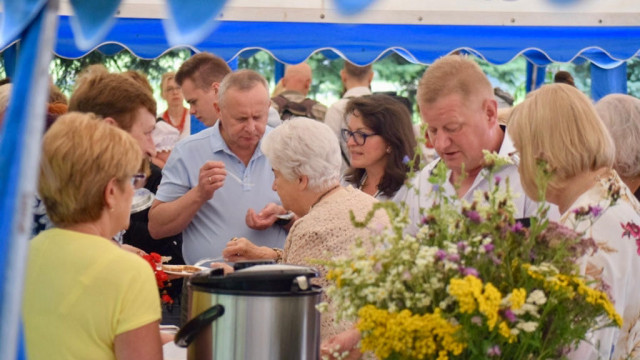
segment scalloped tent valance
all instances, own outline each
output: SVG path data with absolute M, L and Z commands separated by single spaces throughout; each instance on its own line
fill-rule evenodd
M 261 49 L 270 53 L 279 61 L 285 63 L 300 63 L 317 51 L 331 50 L 340 56 L 360 65 L 372 63 L 389 51 L 395 51 L 411 62 L 429 64 L 439 57 L 458 50 L 466 50 L 494 64 L 505 64 L 521 54 L 535 65 L 544 66 L 554 62 L 568 62 L 585 59 L 603 68 L 615 67 L 637 55 L 640 50 L 640 26 L 603 27 L 533 26 L 437 25 L 352 24 L 284 22 L 220 21 L 215 31 L 198 44 L 186 46 L 195 51 L 210 51 L 229 61 L 244 51 L 252 49 Z M 67 58 L 78 58 L 97 48 L 106 53 L 114 53 L 125 48 L 141 58 L 152 59 L 173 48 L 164 36 L 161 19 L 118 18 L 102 43 L 96 47 L 85 50 L 79 49 L 74 40 L 70 17 L 61 15 L 55 54 Z

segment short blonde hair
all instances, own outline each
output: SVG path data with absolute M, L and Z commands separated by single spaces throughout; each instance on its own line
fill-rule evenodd
M 609 94 L 596 103 L 595 107 L 601 119 L 609 131 L 616 145 L 616 158 L 614 167 L 621 176 L 627 178 L 634 178 L 640 176 L 640 100 L 632 96 L 624 94 Z
M 92 114 L 72 112 L 58 118 L 45 135 L 43 141 L 43 152 L 40 168 L 39 192 L 46 207 L 47 215 L 56 226 L 65 226 L 98 220 L 106 204 L 104 194 L 105 188 L 111 179 L 116 178 L 123 189 L 128 183 L 130 177 L 136 173 L 142 160 L 142 156 L 139 146 L 134 138 L 122 129 L 108 124 Z
M 589 98 L 576 88 L 565 84 L 558 83 L 544 86 L 530 95 L 524 102 L 513 109 L 507 130 L 520 154 L 519 170 L 523 187 L 529 198 L 540 200 L 537 192 L 539 188 L 536 177 L 538 160 L 545 160 L 553 173 L 548 185 L 552 189 L 560 189 L 572 178 L 582 173 L 612 166 L 615 158 L 615 145 L 605 126 L 600 119 Z
M 167 72 L 162 75 L 161 82 L 161 92 L 164 96 L 164 87 L 167 81 L 168 82 L 170 80 L 174 80 L 175 82 L 176 73 L 174 72 Z
M 463 100 L 468 100 L 471 96 L 482 95 L 488 98 L 493 98 L 493 87 L 480 67 L 471 59 L 465 56 L 457 55 L 449 55 L 439 59 L 427 68 L 420 81 L 418 87 L 417 97 L 419 104 L 432 104 L 443 97 L 453 94 L 458 94 L 462 96 Z
M 230 89 L 236 89 L 243 92 L 251 90 L 256 86 L 260 84 L 265 90 L 266 97 L 269 98 L 268 90 L 269 88 L 267 81 L 262 75 L 252 70 L 246 69 L 242 69 L 225 76 L 220 85 L 218 91 L 218 101 L 221 105 L 224 101 L 225 96 Z

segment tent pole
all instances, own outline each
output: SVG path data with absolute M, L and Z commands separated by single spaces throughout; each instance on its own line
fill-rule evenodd
M 15 76 L 16 65 L 18 57 L 19 51 L 19 42 L 16 42 L 10 46 L 3 51 L 2 55 L 4 63 L 4 67 L 5 71 L 7 77 L 12 78 Z
M 11 97 L 4 126 L 4 132 L 0 134 L 0 277 L 0 346 L 0 359 L 25 359 L 25 351 L 17 344 L 23 344 L 20 322 L 28 242 L 31 233 L 33 218 L 32 204 L 38 176 L 38 165 L 41 153 L 41 140 L 44 129 L 44 123 L 49 84 L 48 70 L 56 37 L 58 0 L 49 0 L 44 4 L 30 24 L 27 25 L 21 37 L 20 53 L 13 82 L 13 93 L 23 95 Z
M 546 66 L 539 66 L 534 64 L 527 59 L 526 66 L 526 94 L 537 89 L 544 83 L 545 79 L 546 70 Z

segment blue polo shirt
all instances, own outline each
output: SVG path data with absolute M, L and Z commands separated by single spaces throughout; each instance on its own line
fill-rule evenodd
M 245 222 L 247 210 L 252 207 L 257 213 L 268 203 L 272 202 L 280 204 L 280 200 L 276 192 L 271 189 L 274 177 L 270 163 L 261 151 L 259 143 L 247 166 L 232 152 L 222 138 L 218 121 L 214 126 L 184 139 L 175 146 L 163 170 L 162 180 L 155 197 L 162 202 L 170 202 L 179 198 L 197 185 L 200 168 L 208 161 L 220 161 L 224 163 L 227 171 L 242 179 L 242 183 L 228 174 L 223 187 L 215 191 L 214 196 L 201 207 L 183 233 L 183 256 L 187 264 L 193 264 L 203 258 L 219 258 L 228 241 L 234 237 L 245 237 L 257 245 L 263 246 L 283 248 L 287 232 L 277 225 L 261 231 L 250 229 Z M 268 126 L 265 134 L 272 129 Z

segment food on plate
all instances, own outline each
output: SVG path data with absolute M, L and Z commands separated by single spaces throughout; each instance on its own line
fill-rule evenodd
M 195 273 L 200 271 L 204 269 L 205 268 L 189 265 L 163 265 L 163 269 L 165 272 L 184 273 Z

